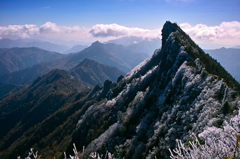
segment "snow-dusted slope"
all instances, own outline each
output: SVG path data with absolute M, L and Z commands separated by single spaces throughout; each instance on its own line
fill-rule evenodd
M 102 101 L 91 106 L 79 121 L 72 141 L 76 143 L 78 147 L 86 146 L 85 154 L 95 151 L 101 151 L 102 154 L 107 150 L 114 154 L 118 158 L 131 158 L 136 159 L 157 157 L 158 158 L 169 158 L 169 153 L 168 148 L 175 148 L 175 139 L 180 139 L 187 141 L 191 132 L 199 133 L 203 131 L 206 126 L 221 126 L 224 119 L 228 119 L 238 108 L 239 95 L 235 89 L 239 89 L 239 84 L 234 81 L 230 81 L 232 78 L 222 67 L 202 51 L 176 24 L 166 22 L 162 31 L 162 48 L 155 51 L 153 55 L 138 66 L 116 83 L 109 85 L 107 93 L 102 97 Z

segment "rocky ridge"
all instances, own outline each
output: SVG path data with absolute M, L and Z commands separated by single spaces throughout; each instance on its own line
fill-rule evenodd
M 239 84 L 214 60 L 203 52 L 176 24 L 170 22 L 166 22 L 162 31 L 162 48 L 155 51 L 153 55 L 142 63 L 111 87 L 106 95 L 99 104 L 93 104 L 80 119 L 77 125 L 72 141 L 76 143 L 78 147 L 86 146 L 85 154 L 95 151 L 103 153 L 107 150 L 115 154 L 116 158 L 131 158 L 135 159 L 146 158 L 169 158 L 169 148 L 175 148 L 175 139 L 189 140 L 190 133 L 199 133 L 203 131 L 206 126 L 219 126 L 235 112 L 240 105 L 238 92 Z

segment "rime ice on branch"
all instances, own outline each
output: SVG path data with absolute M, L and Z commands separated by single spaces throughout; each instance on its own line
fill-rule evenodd
M 223 124 L 223 128 L 209 127 L 204 131 L 197 136 L 201 139 L 205 141 L 205 143 L 201 144 L 198 138 L 193 133 L 193 136 L 195 140 L 191 142 L 190 140 L 190 146 L 187 146 L 183 144 L 181 140 L 176 140 L 177 144 L 177 148 L 176 148 L 172 150 L 169 149 L 171 154 L 171 159 L 178 159 L 182 158 L 187 159 L 205 159 L 209 158 L 220 159 L 226 158 L 227 159 L 234 159 L 240 157 L 240 113 L 239 111 L 239 115 L 237 115 L 230 120 L 230 122 L 225 121 Z

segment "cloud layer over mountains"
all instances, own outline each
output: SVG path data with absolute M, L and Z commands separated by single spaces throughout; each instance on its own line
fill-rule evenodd
M 205 41 L 209 42 L 222 41 L 228 40 L 235 41 L 239 43 L 240 41 L 240 22 L 234 21 L 230 22 L 223 22 L 218 26 L 208 26 L 204 24 L 198 24 L 194 26 L 189 25 L 191 24 L 186 23 L 180 24 L 181 28 L 186 32 L 193 38 L 197 41 Z
M 39 36 L 49 37 L 53 37 L 55 38 L 60 37 L 63 39 L 65 38 L 70 39 L 74 39 L 84 37 L 86 37 L 86 34 L 89 34 L 89 29 L 83 27 L 77 26 L 71 26 L 73 27 L 65 26 L 59 26 L 55 23 L 50 22 L 46 22 L 46 23 L 40 26 L 34 25 L 35 24 L 16 25 L 0 26 L 0 39 L 5 38 L 31 38 L 41 35 Z
M 92 27 L 89 33 L 93 35 L 95 37 L 113 37 L 130 36 L 147 37 L 159 37 L 161 34 L 161 29 L 157 29 L 153 30 L 145 29 L 134 27 L 127 27 L 119 25 L 114 23 L 115 24 L 97 24 Z
M 129 36 L 147 37 L 151 38 L 156 37 L 161 37 L 161 28 L 153 29 L 153 30 L 134 27 L 128 27 L 116 24 L 97 24 L 89 28 L 82 27 L 78 26 L 59 26 L 55 23 L 47 22 L 40 26 L 32 24 L 18 25 L 0 26 L 0 38 L 36 38 L 37 36 L 41 36 L 51 38 L 59 38 L 71 40 L 81 40 L 83 39 L 91 41 L 96 39 L 107 40 L 118 37 Z M 236 21 L 230 22 L 223 22 L 217 26 L 208 26 L 204 24 L 198 24 L 194 26 L 188 23 L 184 23 L 180 25 L 184 31 L 188 33 L 196 42 L 201 43 L 225 44 L 228 45 L 240 45 L 240 22 Z

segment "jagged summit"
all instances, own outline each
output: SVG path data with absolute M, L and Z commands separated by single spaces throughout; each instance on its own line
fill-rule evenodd
M 191 57 L 191 60 L 187 62 L 190 65 L 194 65 L 193 62 L 197 59 L 199 59 L 201 64 L 206 71 L 211 74 L 215 75 L 219 78 L 225 80 L 225 81 L 228 85 L 229 86 L 235 89 L 240 93 L 240 84 L 226 71 L 224 67 L 221 66 L 219 62 L 218 62 L 214 59 L 208 54 L 207 54 L 190 38 L 176 23 L 172 23 L 168 21 L 167 21 L 164 26 L 162 32 L 163 37 L 163 41 L 166 41 L 166 36 L 164 36 L 172 33 L 173 34 L 172 36 L 176 42 L 178 42 Z
M 177 27 L 173 25 L 170 21 L 167 21 L 164 25 L 162 31 L 162 46 L 164 46 L 166 42 L 167 39 L 171 33 L 176 31 L 177 29 Z

